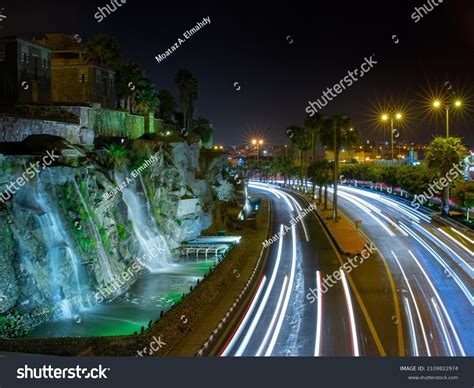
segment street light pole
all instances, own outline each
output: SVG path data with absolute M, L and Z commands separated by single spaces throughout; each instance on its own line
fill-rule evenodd
M 394 158 L 394 133 L 395 129 L 394 127 L 395 119 L 400 121 L 403 117 L 403 113 L 396 113 L 395 115 L 383 114 L 381 118 L 383 120 L 382 121 L 386 122 L 390 120 L 390 128 L 391 132 L 390 136 L 391 142 L 391 160 L 393 164 Z
M 456 108 L 461 108 L 462 106 L 462 101 L 458 99 L 452 103 L 452 105 L 448 103 L 444 104 L 446 109 L 446 138 L 449 138 L 449 134 L 450 126 L 449 119 L 450 109 L 451 107 Z M 446 199 L 444 202 L 445 209 L 444 210 L 445 213 L 449 214 L 450 207 L 449 200 L 449 192 L 450 190 L 449 185 L 445 188 L 445 195 Z M 435 109 L 439 109 L 443 105 L 442 101 L 438 100 L 433 101 L 433 106 Z
M 393 165 L 394 157 L 394 120 L 395 119 L 391 118 L 391 157 L 392 163 Z
M 446 138 L 449 138 L 449 107 L 450 106 L 446 105 Z
M 334 188 L 333 209 L 333 218 L 334 222 L 338 222 L 337 210 L 338 204 L 337 198 L 338 192 L 337 188 L 338 168 L 338 161 L 336 160 L 337 148 L 337 138 L 336 127 L 335 123 L 333 123 L 334 145 Z

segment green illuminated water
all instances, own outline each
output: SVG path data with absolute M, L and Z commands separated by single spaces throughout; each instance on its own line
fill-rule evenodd
M 110 302 L 97 305 L 86 309 L 78 314 L 72 319 L 51 322 L 41 325 L 27 336 L 33 338 L 58 337 L 109 336 L 118 335 L 128 335 L 141 331 L 142 326 L 146 328 L 150 320 L 158 320 L 161 311 L 166 311 L 175 303 L 180 301 L 183 293 L 188 293 L 191 286 L 195 287 L 198 279 L 202 279 L 204 275 L 213 266 L 212 262 L 198 262 L 192 263 L 188 262 L 173 265 L 165 272 L 155 273 L 142 276 L 137 281 L 126 293 Z

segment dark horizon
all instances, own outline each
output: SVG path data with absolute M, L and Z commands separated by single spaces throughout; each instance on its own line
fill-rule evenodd
M 444 135 L 444 118 L 438 114 L 437 120 L 426 114 L 421 101 L 430 90 L 448 93 L 449 87 L 465 98 L 462 117 L 452 116 L 451 135 L 463 137 L 465 144 L 474 144 L 474 131 L 467 129 L 474 124 L 474 98 L 470 71 L 473 67 L 474 30 L 470 22 L 474 13 L 474 4 L 464 1 L 440 4 L 416 23 L 412 17 L 415 7 L 420 7 L 429 1 L 406 2 L 393 8 L 370 2 L 345 5 L 339 3 L 309 6 L 301 2 L 292 5 L 291 9 L 267 2 L 258 5 L 245 3 L 230 7 L 214 2 L 195 4 L 184 9 L 173 6 L 153 6 L 143 2 L 127 2 L 99 23 L 94 15 L 99 7 L 104 7 L 109 1 L 70 3 L 47 1 L 31 5 L 26 12 L 23 5 L 7 0 L 2 5 L 7 18 L 1 24 L 0 35 L 40 36 L 45 33 L 77 33 L 84 40 L 100 32 L 115 36 L 123 49 L 124 57 L 139 62 L 158 89 L 168 89 L 177 95 L 173 77 L 179 68 L 189 68 L 199 80 L 201 88 L 196 113 L 207 118 L 215 125 L 215 143 L 229 145 L 243 143 L 250 132 L 262 133 L 270 143 L 286 143 L 285 126 L 304 123 L 308 102 L 320 97 L 326 88 L 338 83 L 352 69 L 358 68 L 365 58 L 373 55 L 377 63 L 370 72 L 340 94 L 322 110 L 322 114 L 345 114 L 351 116 L 361 131 L 361 140 L 384 141 L 388 136 L 388 130 L 377 129 L 373 117 L 377 104 L 391 101 L 410 107 L 400 140 L 426 144 L 434 134 Z M 208 16 L 211 22 L 196 33 L 180 47 L 159 64 L 154 57 L 163 53 L 187 31 Z M 233 86 L 237 81 L 241 87 L 239 91 Z

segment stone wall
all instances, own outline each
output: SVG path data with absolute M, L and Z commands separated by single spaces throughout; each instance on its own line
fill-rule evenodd
M 15 130 L 19 132 L 19 136 L 12 138 L 10 134 L 0 141 L 21 141 L 25 136 L 20 140 L 14 140 L 20 137 L 22 133 L 33 134 L 53 134 L 64 138 L 74 144 L 93 144 L 94 136 L 113 137 L 121 137 L 135 139 L 146 133 L 156 133 L 161 131 L 163 127 L 163 121 L 159 119 L 154 119 L 153 114 L 143 115 L 136 115 L 121 111 L 108 109 L 79 106 L 43 106 L 23 105 L 16 107 L 15 111 L 9 112 L 9 116 L 18 116 L 22 119 L 13 117 L 0 122 L 0 130 L 4 126 L 9 129 L 15 121 Z M 81 140 L 82 133 L 88 129 L 92 130 L 93 137 Z M 39 128 L 44 128 L 44 132 L 37 132 Z M 27 122 L 21 120 L 26 118 L 32 119 Z M 64 128 L 64 135 L 63 135 L 60 128 Z M 29 121 L 35 121 L 34 125 Z
M 92 145 L 94 141 L 94 133 L 89 129 L 78 124 L 74 124 L 54 121 L 27 119 L 15 117 L 0 117 L 0 142 L 21 142 L 29 136 L 33 135 L 48 134 L 62 137 L 72 144 Z
M 79 117 L 82 126 L 92 129 L 96 136 L 113 137 L 122 137 L 134 139 L 138 138 L 149 131 L 146 127 L 144 116 L 130 114 L 126 112 L 99 108 L 95 108 L 71 106 L 62 106 L 63 109 Z M 154 124 L 153 119 L 148 121 Z

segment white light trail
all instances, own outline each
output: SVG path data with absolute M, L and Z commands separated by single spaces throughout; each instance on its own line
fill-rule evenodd
M 469 249 L 463 244 L 462 244 L 457 240 L 442 229 L 440 228 L 438 228 L 438 230 L 457 245 L 466 251 L 472 256 L 474 256 L 474 252 Z M 472 265 L 471 268 L 473 268 Z
M 359 195 L 365 196 L 386 204 L 402 212 L 409 217 L 417 221 L 419 221 L 420 218 L 429 223 L 431 223 L 431 218 L 427 216 L 421 212 L 401 202 L 391 198 L 387 196 L 356 188 L 344 186 L 342 186 L 340 190 L 356 192 Z
M 422 272 L 429 284 L 432 290 L 435 295 L 439 305 L 441 308 L 447 320 L 450 327 L 451 331 L 455 338 L 458 347 L 462 356 L 466 356 L 464 349 L 458 336 L 457 332 L 447 311 L 445 307 L 443 302 L 426 272 L 418 260 L 409 249 L 409 253 L 412 257 Z
M 392 249 L 392 253 L 401 271 L 403 277 L 408 287 L 417 315 L 419 323 L 421 328 L 424 341 L 427 353 L 427 356 L 431 356 L 431 352 L 428 341 L 426 332 L 424 326 L 420 311 L 410 284 L 403 268 L 398 258 Z M 415 336 L 414 340 L 416 343 L 416 338 Z
M 452 256 L 453 260 L 455 257 L 458 261 L 458 263 L 462 268 L 463 264 L 467 267 L 467 271 L 470 272 L 469 276 L 473 277 L 474 273 L 474 268 L 471 266 L 462 258 L 448 246 L 443 242 L 439 239 L 432 233 L 427 230 L 420 225 L 414 223 L 415 228 L 417 229 L 442 249 Z
M 412 351 L 417 358 L 419 356 L 417 339 L 416 336 L 416 331 L 415 333 L 413 318 L 411 310 L 409 303 L 408 298 L 404 297 L 404 302 L 405 308 L 407 312 L 410 331 L 411 335 L 413 349 L 412 347 Z
M 244 352 L 254 332 L 256 327 L 259 322 L 264 309 L 266 306 L 270 295 L 273 288 L 274 284 L 278 271 L 282 252 L 283 240 L 283 224 L 280 227 L 280 237 L 279 241 L 277 257 L 274 266 L 271 278 L 267 287 L 263 298 L 260 304 L 256 314 L 253 319 L 252 323 L 247 332 L 235 355 L 237 357 L 241 356 Z
M 240 336 L 250 317 L 256 305 L 260 295 L 263 289 L 263 287 L 266 281 L 266 276 L 264 276 L 261 282 L 257 291 L 250 307 L 240 325 L 233 337 L 222 353 L 223 357 L 227 356 L 234 346 L 236 342 Z
M 394 237 L 395 235 L 381 220 L 374 216 L 367 206 L 365 206 L 357 201 L 347 196 L 347 194 L 342 194 L 341 192 L 341 197 L 344 198 L 358 207 L 377 222 L 391 237 Z
M 452 232 L 453 231 L 468 241 L 472 244 L 474 244 L 474 240 L 473 240 L 466 236 L 462 233 L 454 228 L 451 228 Z
M 320 271 L 316 271 L 317 294 L 317 324 L 316 328 L 315 351 L 315 357 L 321 356 L 321 344 L 322 322 L 322 316 L 323 298 L 323 294 L 321 288 L 321 275 Z
M 445 323 L 441 315 L 438 307 L 434 298 L 431 298 L 432 303 L 434 307 L 435 311 L 437 317 L 447 344 L 449 353 L 451 357 L 454 357 L 455 355 L 451 341 L 449 337 Z
M 256 354 L 257 357 L 261 356 L 263 352 L 263 350 L 266 345 L 271 334 L 272 329 L 276 321 L 278 316 L 278 312 L 280 311 L 284 296 L 285 295 L 288 278 L 289 277 L 285 276 L 279 297 L 272 319 L 262 342 Z
M 342 278 L 342 282 L 346 299 L 347 306 L 349 315 L 351 331 L 351 335 L 352 339 L 354 356 L 359 358 L 360 354 L 356 326 L 354 312 L 350 292 L 346 277 L 344 271 L 340 270 Z
M 293 225 L 292 230 L 292 262 L 290 275 L 289 282 L 283 306 L 274 332 L 268 348 L 264 356 L 271 356 L 282 326 L 284 317 L 285 317 L 289 302 L 293 287 L 295 277 L 296 267 L 296 237 L 295 228 Z
M 400 222 L 400 225 L 417 241 L 436 259 L 450 276 L 456 283 L 469 301 L 471 305 L 474 305 L 474 298 L 466 286 L 459 277 L 441 257 L 427 244 L 417 235 L 412 231 L 404 224 Z

